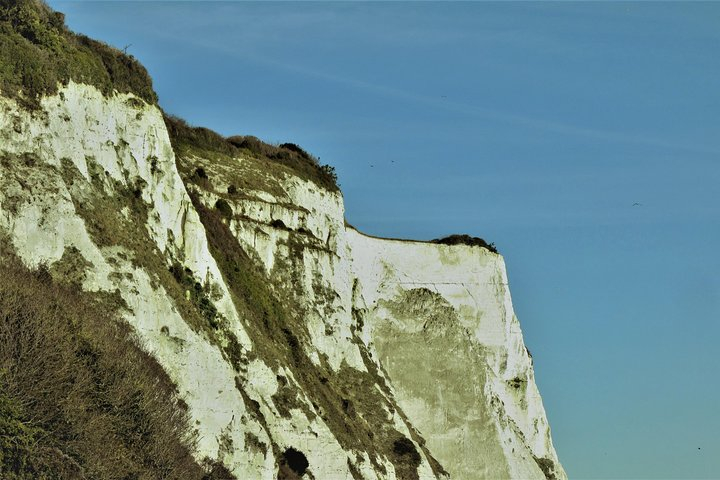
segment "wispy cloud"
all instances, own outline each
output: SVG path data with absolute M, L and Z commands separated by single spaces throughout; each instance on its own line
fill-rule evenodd
M 342 75 L 331 72 L 273 59 L 265 55 L 257 54 L 245 49 L 238 49 L 221 43 L 211 42 L 199 37 L 185 37 L 174 39 L 245 61 L 250 62 L 284 72 L 302 76 L 366 92 L 375 95 L 415 104 L 423 105 L 430 108 L 463 114 L 490 120 L 500 121 L 541 131 L 596 140 L 606 142 L 641 145 L 656 148 L 671 149 L 704 154 L 720 154 L 720 147 L 682 143 L 663 139 L 615 131 L 587 127 L 519 114 L 506 112 L 471 104 L 458 102 L 438 96 L 431 96 Z

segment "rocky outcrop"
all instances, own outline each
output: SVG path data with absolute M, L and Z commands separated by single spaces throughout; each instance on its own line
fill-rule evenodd
M 121 300 L 107 308 L 116 308 L 176 384 L 197 432 L 196 457 L 220 461 L 238 478 L 559 478 L 563 478 L 517 320 L 513 313 L 502 257 L 482 248 L 368 238 L 345 224 L 342 195 L 294 172 L 284 164 L 241 152 L 234 155 L 204 147 L 172 145 L 160 110 L 131 93 L 104 94 L 96 88 L 71 81 L 29 111 L 11 97 L 0 97 L 0 239 L 30 267 L 46 264 L 51 271 L 81 284 L 86 291 L 115 293 Z

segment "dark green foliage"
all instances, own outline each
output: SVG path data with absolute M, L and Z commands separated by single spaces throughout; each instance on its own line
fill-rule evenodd
M 74 34 L 65 27 L 63 14 L 52 11 L 42 0 L 0 0 L 0 89 L 3 95 L 19 100 L 27 109 L 38 109 L 40 96 L 56 93 L 58 84 L 65 85 L 71 80 L 92 85 L 109 95 L 115 90 L 124 93 L 132 93 L 152 104 L 158 101 L 152 86 L 152 82 L 145 68 L 135 59 L 110 46 L 81 35 Z
M 555 474 L 555 468 L 554 463 L 551 459 L 542 457 L 534 457 L 535 461 L 543 472 L 547 480 L 556 480 L 557 478 Z
M 336 171 L 334 166 L 326 164 L 319 167 L 321 176 L 328 182 L 337 185 L 337 180 L 338 180 Z
M 472 237 L 466 234 L 456 234 L 438 239 L 431 240 L 432 243 L 448 245 L 457 245 L 478 246 L 486 249 L 494 253 L 498 253 L 494 243 L 487 243 L 484 239 L 477 237 Z
M 215 208 L 228 220 L 232 219 L 233 212 L 232 208 L 227 201 L 223 199 L 216 200 Z
M 184 120 L 174 115 L 164 114 L 165 123 L 174 147 L 176 148 L 181 144 L 189 144 L 201 149 L 215 151 L 227 154 L 231 154 L 236 151 L 234 146 L 219 134 L 209 129 L 202 127 L 194 127 L 190 125 Z
M 421 457 L 412 441 L 405 437 L 401 437 L 393 442 L 393 451 L 396 455 L 401 457 L 408 463 L 412 465 L 416 468 L 421 464 Z
M 334 168 L 328 165 L 320 165 L 317 159 L 295 144 L 285 143 L 277 146 L 266 143 L 253 136 L 233 136 L 226 138 L 215 132 L 206 128 L 190 126 L 187 122 L 175 116 L 165 114 L 165 121 L 173 146 L 178 154 L 180 148 L 189 147 L 232 156 L 247 154 L 272 162 L 281 164 L 292 169 L 295 174 L 302 178 L 310 180 L 331 191 L 338 191 L 337 178 Z
M 526 380 L 519 377 L 515 377 L 507 382 L 509 385 L 516 389 L 520 389 L 521 387 L 525 386 L 526 382 Z
M 175 399 L 176 389 L 161 367 L 134 342 L 130 327 L 112 314 L 119 302 L 113 296 L 83 292 L 78 285 L 57 283 L 46 268 L 31 273 L 16 259 L 3 258 L 0 264 L 0 367 L 0 479 L 56 478 L 61 479 L 103 479 L 178 478 L 201 479 L 207 472 L 194 461 L 190 452 L 192 441 L 187 413 Z
M 214 330 L 220 327 L 220 319 L 217 309 L 210 298 L 210 294 L 207 287 L 203 286 L 200 282 L 196 281 L 191 270 L 183 267 L 177 262 L 174 262 L 169 269 L 175 279 L 186 292 L 189 292 L 190 300 L 196 307 L 207 322 Z
M 231 333 L 226 333 L 228 340 L 228 345 L 224 349 L 224 351 L 228 357 L 232 366 L 237 371 L 241 370 L 241 365 L 247 363 L 247 359 L 244 355 L 243 349 L 235 335 Z
M 204 168 L 200 167 L 198 167 L 195 171 L 195 176 L 200 179 L 207 179 L 209 178 Z
M 294 152 L 307 159 L 312 159 L 311 155 L 299 146 L 293 143 L 284 143 L 279 145 L 280 148 Z

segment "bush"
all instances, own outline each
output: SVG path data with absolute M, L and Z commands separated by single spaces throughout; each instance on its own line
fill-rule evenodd
M 554 463 L 551 459 L 543 457 L 537 457 L 535 456 L 533 457 L 545 476 L 547 480 L 556 480 L 557 478 L 555 474 L 555 467 Z
M 215 204 L 215 208 L 219 211 L 226 220 L 230 220 L 233 215 L 233 211 L 231 205 L 227 201 L 223 199 L 219 199 Z
M 279 145 L 280 148 L 299 154 L 302 157 L 306 159 L 316 161 L 316 159 L 309 154 L 303 149 L 297 145 L 293 143 L 284 143 Z
M 472 237 L 466 234 L 455 234 L 443 238 L 431 240 L 431 243 L 450 245 L 457 245 L 478 246 L 486 249 L 494 253 L 498 253 L 494 243 L 487 243 L 484 239 L 477 237 Z
M 179 262 L 174 262 L 169 268 L 169 270 L 178 284 L 190 295 L 189 299 L 198 310 L 202 316 L 213 329 L 219 328 L 220 324 L 220 320 L 218 311 L 211 299 L 208 287 L 195 280 L 192 270 L 182 267 Z

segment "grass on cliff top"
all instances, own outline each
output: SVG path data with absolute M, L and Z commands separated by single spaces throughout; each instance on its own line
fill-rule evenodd
M 157 362 L 137 345 L 130 327 L 112 314 L 114 299 L 102 294 L 83 292 L 78 284 L 60 282 L 46 269 L 28 270 L 15 258 L 5 256 L 0 264 L 0 386 L 0 479 L 60 478 L 65 479 L 196 479 L 229 478 L 217 465 L 199 466 L 191 454 L 193 440 L 186 410 L 176 398 L 176 388 Z
M 190 126 L 186 121 L 171 115 L 165 115 L 165 121 L 173 147 L 178 156 L 188 153 L 193 153 L 199 156 L 210 158 L 221 156 L 235 158 L 240 156 L 255 158 L 264 162 L 269 170 L 274 171 L 272 166 L 279 166 L 296 176 L 302 179 L 311 181 L 319 186 L 332 192 L 338 192 L 337 176 L 333 167 L 329 165 L 321 165 L 318 160 L 296 144 L 288 143 L 277 145 L 271 145 L 252 136 L 237 136 L 225 137 L 207 128 Z
M 145 68 L 134 58 L 106 44 L 72 32 L 64 25 L 64 14 L 54 11 L 41 0 L 0 0 L 0 91 L 4 96 L 16 99 L 26 108 L 34 110 L 39 108 L 41 96 L 57 93 L 58 85 L 66 85 L 70 80 L 95 86 L 108 96 L 115 90 L 124 93 L 132 93 L 152 104 L 157 103 L 157 97 L 152 87 L 152 81 Z

